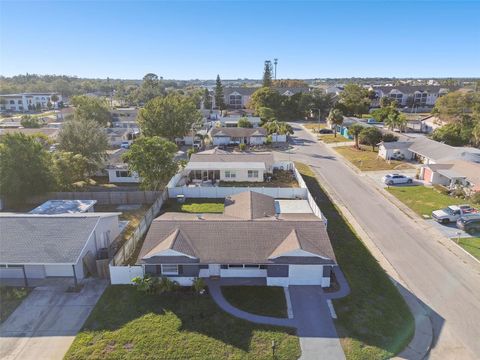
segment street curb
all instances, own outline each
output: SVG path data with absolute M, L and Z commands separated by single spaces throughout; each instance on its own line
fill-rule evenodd
M 402 288 L 409 289 L 395 269 L 367 233 L 356 220 L 334 191 L 324 179 L 322 174 L 318 172 L 312 167 L 317 179 L 329 198 L 339 209 L 342 215 L 353 228 L 364 244 L 367 248 L 377 260 L 389 276 L 410 309 L 415 321 L 415 330 L 413 338 L 403 351 L 402 351 L 393 359 L 403 359 L 422 360 L 427 356 L 431 349 L 433 342 L 433 326 L 431 320 L 422 304 L 409 292 Z M 333 150 L 351 170 L 362 176 L 362 172 L 337 152 Z M 304 130 L 309 130 L 300 125 Z M 401 287 L 397 286 L 401 283 Z

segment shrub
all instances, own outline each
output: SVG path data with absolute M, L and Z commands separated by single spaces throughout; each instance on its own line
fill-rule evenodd
M 192 154 L 196 153 L 196 149 L 194 148 L 190 148 L 187 150 L 187 154 L 188 158 L 190 158 Z
M 242 143 L 239 145 L 239 149 L 242 151 L 244 151 L 246 148 L 246 144 Z
M 472 195 L 471 195 L 470 199 L 472 203 L 476 204 L 480 204 L 480 192 L 477 192 Z
M 171 280 L 166 277 L 161 277 L 157 284 L 156 288 L 156 292 L 160 294 L 163 293 L 168 292 L 172 292 L 177 291 L 179 287 L 179 283 Z
M 192 284 L 192 286 L 195 292 L 200 294 L 201 292 L 202 294 L 206 286 L 205 281 L 201 278 L 195 278 Z
M 265 142 L 266 145 L 271 145 L 272 143 L 272 136 L 270 135 L 268 135 Z
M 398 136 L 395 135 L 391 133 L 387 133 L 383 135 L 382 140 L 382 141 L 387 142 L 393 142 L 398 141 Z
M 158 278 L 154 277 L 151 277 L 150 275 L 146 275 L 142 277 L 136 277 L 132 279 L 132 282 L 137 286 L 137 290 L 143 292 L 148 293 L 152 293 L 156 292 L 158 284 Z

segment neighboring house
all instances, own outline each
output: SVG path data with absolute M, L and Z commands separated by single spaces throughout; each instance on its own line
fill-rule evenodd
M 205 130 L 200 130 L 195 132 L 191 131 L 187 134 L 184 136 L 180 138 L 175 138 L 175 142 L 179 145 L 186 145 L 191 146 L 196 142 L 202 144 L 203 144 L 203 138 L 207 135 L 207 131 Z
M 433 185 L 437 184 L 445 186 L 449 188 L 455 188 L 456 185 L 460 185 L 464 187 L 469 191 L 474 192 L 480 192 L 480 163 L 462 160 L 455 160 L 449 163 L 424 165 L 421 169 L 420 176 L 424 181 Z
M 228 108 L 233 109 L 242 109 L 247 107 L 249 101 L 251 96 L 258 88 L 236 87 L 224 87 L 224 102 Z M 215 103 L 215 99 L 213 96 L 214 107 L 218 107 Z
M 128 150 L 122 148 L 111 151 L 107 151 L 108 157 L 106 164 L 105 170 L 108 175 L 110 183 L 140 183 L 140 179 L 137 173 L 129 171 L 128 166 L 122 159 L 122 155 Z
M 331 86 L 325 89 L 326 94 L 328 94 L 339 95 L 344 89 L 344 85 L 334 85 L 336 86 Z
M 459 160 L 476 161 L 480 159 L 480 149 L 468 147 L 455 147 L 423 137 L 414 140 L 409 148 L 410 151 L 414 154 L 414 158 L 425 164 L 445 163 L 452 160 Z
M 252 124 L 254 128 L 256 128 L 260 126 L 261 121 L 260 117 L 248 116 L 234 115 L 236 116 L 230 116 L 222 117 L 218 118 L 217 122 L 220 122 L 221 126 L 224 127 L 238 127 L 238 121 L 243 118 L 245 118 Z
M 56 128 L 51 128 L 43 127 L 41 128 L 4 128 L 0 129 L 0 137 L 6 134 L 21 133 L 27 135 L 42 134 L 46 136 L 51 140 L 55 142 L 60 131 L 60 129 Z
M 376 93 L 376 99 L 372 103 L 371 107 L 378 107 L 380 104 L 380 99 L 383 97 L 387 97 L 393 100 L 396 100 L 400 106 L 406 106 L 409 102 L 409 98 L 412 105 L 419 107 L 433 107 L 435 104 L 438 98 L 452 91 L 458 90 L 458 87 L 446 87 L 431 85 L 402 85 L 398 86 L 375 86 L 368 88 Z
M 273 89 L 279 92 L 280 95 L 290 97 L 296 94 L 303 93 L 307 93 L 311 90 L 307 87 L 274 87 Z
M 70 277 L 76 281 L 85 277 L 90 273 L 96 272 L 96 265 L 95 260 L 99 249 L 107 248 L 120 233 L 118 217 L 121 213 L 83 213 L 51 215 L 0 213 L 0 278 L 15 278 L 36 279 L 48 277 Z
M 401 154 L 405 158 L 403 159 L 408 160 L 412 159 L 413 154 L 409 149 L 412 143 L 407 141 L 397 141 L 393 142 L 381 142 L 379 145 L 379 149 L 378 156 L 386 160 L 389 160 L 393 158 L 398 158 Z
M 437 117 L 433 115 L 421 119 L 422 125 L 422 132 L 429 134 L 433 133 L 436 129 L 441 127 L 445 125 L 446 123 Z
M 108 144 L 112 147 L 119 147 L 122 143 L 127 141 L 130 145 L 132 143 L 134 138 L 139 135 L 139 132 L 135 130 L 127 128 L 105 128 L 104 130 L 108 140 Z
M 193 183 L 200 182 L 232 181 L 243 182 L 247 181 L 254 182 L 260 182 L 264 181 L 267 174 L 273 173 L 273 162 L 274 164 L 273 154 L 269 153 L 258 153 L 242 152 L 240 153 L 224 151 L 217 148 L 211 150 L 203 151 L 192 155 L 189 162 L 183 171 L 188 181 Z
M 214 146 L 222 146 L 243 144 L 252 145 L 261 145 L 265 143 L 267 139 L 267 131 L 263 128 L 243 128 L 223 127 L 221 128 L 213 128 L 210 132 L 210 136 L 212 140 Z
M 143 267 L 144 273 L 156 276 L 164 276 L 177 281 L 182 285 L 189 285 L 197 277 L 246 277 L 264 278 L 268 286 L 311 285 L 330 286 L 332 267 L 336 265 L 335 255 L 323 221 L 311 213 L 277 213 L 275 198 L 256 192 L 248 191 L 225 198 L 225 209 L 223 214 L 209 214 L 165 213 L 153 221 L 140 251 L 137 263 Z
M 46 215 L 63 214 L 94 212 L 94 206 L 97 202 L 97 200 L 49 200 L 30 211 L 29 214 L 42 214 Z
M 35 110 L 39 105 L 43 109 L 47 109 L 49 101 L 51 103 L 51 107 L 57 109 L 58 107 L 58 103 L 62 101 L 62 95 L 55 93 L 21 93 L 17 94 L 10 94 L 0 95 L 0 99 L 4 100 L 5 103 L 0 104 L 0 110 L 4 111 L 25 112 L 31 110 Z M 57 95 L 59 99 L 55 104 L 51 99 L 53 95 Z

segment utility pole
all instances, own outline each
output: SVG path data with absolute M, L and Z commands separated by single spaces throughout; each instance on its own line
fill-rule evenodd
M 274 78 L 276 81 L 277 77 L 277 68 L 278 58 L 274 58 Z

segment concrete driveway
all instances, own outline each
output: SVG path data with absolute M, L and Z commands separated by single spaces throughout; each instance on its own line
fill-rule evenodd
M 392 170 L 370 171 L 364 172 L 363 174 L 373 180 L 378 187 L 382 188 L 386 188 L 387 186 L 382 180 L 383 176 L 394 173 L 409 176 L 413 178 L 413 184 L 406 184 L 392 185 L 395 186 L 412 186 L 419 185 L 423 186 L 424 184 L 422 180 L 414 179 L 418 169 L 405 169 L 403 170 Z
M 17 359 L 28 360 L 49 359 L 47 360 L 62 359 L 73 341 L 75 336 L 82 326 L 108 284 L 104 280 L 88 279 L 80 293 L 66 293 L 62 282 L 57 286 L 52 285 L 36 287 L 22 303 L 0 327 L 0 359 L 6 360 Z

